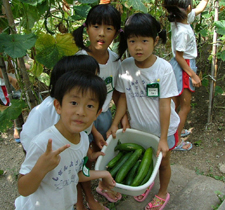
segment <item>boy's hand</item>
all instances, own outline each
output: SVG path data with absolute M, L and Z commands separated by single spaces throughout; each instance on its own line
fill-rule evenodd
M 167 152 L 169 151 L 169 149 L 167 141 L 163 141 L 160 139 L 157 151 L 157 155 L 156 156 L 158 157 L 160 152 L 162 152 L 163 157 L 165 157 Z
M 99 134 L 94 136 L 95 143 L 101 150 L 105 144 L 107 147 L 107 142 L 104 140 L 103 136 L 99 133 L 97 133 Z
M 201 79 L 199 78 L 200 77 L 195 74 L 192 78 L 192 82 L 194 87 L 200 87 L 201 85 Z
M 61 153 L 65 150 L 71 146 L 69 144 L 65 145 L 58 149 L 54 151 L 52 149 L 52 139 L 49 139 L 48 142 L 47 147 L 45 153 L 42 154 L 38 160 L 36 164 L 37 165 L 43 170 L 43 172 L 47 173 L 52 170 L 59 164 L 61 157 L 60 158 L 60 153 Z
M 88 154 L 88 157 L 89 161 L 93 162 L 97 160 L 98 157 L 102 155 L 103 156 L 106 154 L 100 151 L 98 152 L 93 152 Z
M 108 174 L 103 178 L 102 177 L 101 188 L 106 190 L 107 189 L 113 189 L 111 188 L 115 187 L 116 183 L 112 176 L 111 175 L 108 171 L 106 171 L 104 172 Z
M 124 133 L 126 130 L 126 128 L 130 128 L 130 126 L 127 114 L 125 114 L 121 120 L 121 123 L 123 130 Z
M 112 124 L 109 130 L 108 130 L 106 134 L 107 138 L 112 134 L 113 138 L 116 138 L 116 131 L 118 130 L 118 126 L 113 124 Z

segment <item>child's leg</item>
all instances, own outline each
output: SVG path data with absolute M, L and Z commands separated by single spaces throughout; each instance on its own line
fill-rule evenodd
M 169 151 L 163 159 L 162 157 L 162 161 L 159 170 L 159 174 L 160 188 L 156 196 L 158 196 L 160 198 L 165 200 L 167 197 L 168 189 L 169 181 L 170 183 L 171 174 L 170 159 L 171 151 Z M 156 205 L 155 201 L 153 200 L 147 205 L 145 209 L 150 209 L 150 204 L 151 202 L 153 206 Z M 160 206 L 158 207 L 151 208 L 151 209 L 158 210 L 163 206 Z
M 80 181 L 77 185 L 77 197 L 76 210 L 87 210 L 84 205 L 83 202 L 83 196 L 82 189 Z
M 180 109 L 178 113 L 178 114 L 180 118 L 180 123 L 178 127 L 178 130 L 179 142 L 181 141 L 180 136 L 181 138 L 181 133 L 185 124 L 187 117 L 187 116 L 190 111 L 191 107 L 190 103 L 191 105 L 191 98 L 192 94 L 190 90 L 189 92 L 189 89 L 184 89 L 182 94 L 179 97 L 180 105 Z

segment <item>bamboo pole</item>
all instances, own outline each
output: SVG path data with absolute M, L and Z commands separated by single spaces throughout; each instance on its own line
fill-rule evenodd
M 212 121 L 212 114 L 213 102 L 215 91 L 216 82 L 217 72 L 217 55 L 216 57 L 217 49 L 217 33 L 215 29 L 214 30 L 213 41 L 212 56 L 211 73 L 211 78 L 212 78 L 210 82 L 210 89 L 209 98 L 208 115 L 208 121 L 206 122 L 211 123 Z M 219 5 L 218 1 L 215 1 L 215 11 L 214 22 L 217 21 L 218 21 L 218 15 Z

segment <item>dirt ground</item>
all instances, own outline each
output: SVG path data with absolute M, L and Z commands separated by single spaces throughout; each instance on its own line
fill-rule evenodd
M 212 113 L 212 123 L 207 124 L 209 97 L 209 88 L 202 86 L 193 94 L 192 101 L 192 106 L 190 114 L 188 116 L 187 122 L 185 127 L 191 131 L 191 134 L 186 138 L 193 144 L 193 148 L 189 151 L 176 151 L 172 152 L 171 163 L 181 165 L 189 169 L 193 170 L 198 174 L 200 174 L 213 177 L 213 178 L 225 181 L 225 171 L 222 170 L 225 165 L 225 94 L 215 96 L 214 101 L 214 107 Z M 17 179 L 20 166 L 23 161 L 25 156 L 23 152 L 21 144 L 16 143 L 13 138 L 13 129 L 9 129 L 7 133 L 1 133 L 0 140 L 0 170 L 4 170 L 4 174 L 0 176 L 0 210 L 10 210 L 14 209 L 14 200 L 19 195 L 17 191 Z M 225 74 L 225 66 L 219 62 L 218 65 L 218 72 L 217 83 L 221 88 L 225 90 L 223 78 Z M 203 75 L 210 73 L 211 64 L 209 64 L 207 60 L 199 61 L 197 64 L 200 70 L 202 70 Z M 105 198 L 98 195 L 94 190 L 97 184 L 96 182 L 93 182 L 93 191 L 96 198 L 111 209 L 115 209 L 113 204 L 108 203 Z

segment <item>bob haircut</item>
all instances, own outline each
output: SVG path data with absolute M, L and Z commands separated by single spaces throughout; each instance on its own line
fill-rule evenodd
M 78 88 L 78 91 L 82 93 L 82 95 L 84 95 L 89 91 L 94 98 L 96 98 L 99 103 L 98 111 L 101 109 L 105 101 L 107 93 L 107 91 L 105 83 L 100 77 L 94 74 L 90 74 L 90 72 L 86 71 L 69 71 L 62 75 L 57 81 L 55 85 L 55 89 L 54 92 L 55 97 L 59 102 L 61 106 L 64 95 L 69 92 L 74 88 Z
M 123 39 L 121 35 L 121 37 L 119 45 L 119 57 L 120 59 L 127 48 L 127 39 L 128 39 L 133 36 L 151 37 L 155 41 L 157 36 L 158 36 L 162 39 L 162 43 L 166 43 L 166 32 L 165 30 L 161 30 L 161 26 L 159 22 L 152 16 L 150 14 L 140 13 L 135 13 L 126 20 L 124 30 L 124 32 Z
M 54 93 L 55 85 L 58 79 L 65 73 L 69 71 L 79 70 L 82 71 L 88 71 L 89 73 L 96 74 L 96 73 L 99 74 L 100 70 L 98 62 L 91 56 L 87 55 L 75 55 L 71 56 L 68 56 L 64 57 L 60 60 L 57 63 L 54 67 L 51 73 L 50 83 L 49 87 L 50 95 L 51 97 L 55 97 Z

